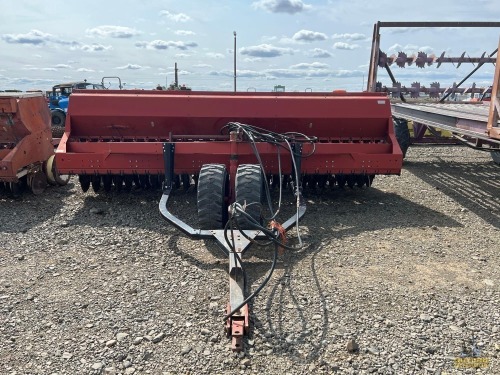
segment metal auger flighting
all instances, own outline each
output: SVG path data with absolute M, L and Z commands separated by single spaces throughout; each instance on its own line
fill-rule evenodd
M 401 51 L 396 54 L 389 56 L 384 52 L 380 52 L 378 64 L 379 67 L 385 67 L 386 64 L 390 66 L 395 63 L 398 67 L 403 68 L 407 65 L 409 66 L 414 65 L 421 68 L 435 64 L 438 69 L 443 63 L 450 63 L 459 68 L 462 63 L 482 64 L 487 63 L 496 63 L 496 57 L 486 56 L 486 51 L 479 57 L 472 57 L 466 56 L 466 52 L 463 52 L 461 56 L 457 57 L 446 57 L 443 51 L 439 57 L 433 54 L 427 54 L 426 52 L 420 51 L 416 54 L 410 56 L 406 53 Z

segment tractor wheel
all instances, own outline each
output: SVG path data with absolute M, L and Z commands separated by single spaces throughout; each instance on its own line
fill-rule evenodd
M 493 151 L 491 154 L 492 158 L 495 164 L 500 165 L 500 151 Z
M 67 185 L 70 179 L 70 175 L 68 175 L 60 174 L 58 170 L 57 171 L 57 166 L 56 161 L 54 156 L 49 157 L 49 161 L 51 161 L 50 165 L 51 169 L 50 168 L 51 175 L 53 179 L 59 186 L 63 186 Z M 49 177 L 48 173 L 47 176 Z
M 197 207 L 199 223 L 201 229 L 223 229 L 228 219 L 227 204 L 225 200 L 228 189 L 229 179 L 225 166 L 220 164 L 207 164 L 202 166 L 199 176 L 197 194 Z
M 66 115 L 61 111 L 52 111 L 51 114 L 51 121 L 52 137 L 55 138 L 60 138 L 63 136 L 65 127 L 65 123 Z
M 54 155 L 51 155 L 47 161 L 43 163 L 43 170 L 47 178 L 47 182 L 51 185 L 53 186 L 57 185 L 53 172 L 52 173 L 53 169 L 54 159 L 55 159 Z
M 261 205 L 263 194 L 263 175 L 260 166 L 255 164 L 243 164 L 238 166 L 235 182 L 235 201 L 245 207 L 245 212 L 251 216 L 257 223 L 262 224 Z M 252 229 L 256 227 L 247 219 L 241 215 L 237 215 L 238 224 L 241 229 Z
M 395 135 L 403 154 L 403 158 L 405 158 L 408 149 L 410 145 L 410 135 L 408 127 L 408 121 L 404 119 L 394 117 L 393 119 Z

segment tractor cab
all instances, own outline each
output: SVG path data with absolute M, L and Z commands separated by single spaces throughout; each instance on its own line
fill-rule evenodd
M 51 121 L 53 137 L 60 137 L 64 131 L 64 126 L 69 103 L 69 98 L 74 90 L 101 90 L 105 89 L 104 85 L 99 83 L 99 84 L 90 83 L 85 80 L 84 81 L 72 82 L 60 84 L 53 86 L 52 91 L 48 93 L 48 105 L 51 112 Z

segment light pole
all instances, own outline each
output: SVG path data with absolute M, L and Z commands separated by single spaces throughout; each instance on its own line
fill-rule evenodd
M 236 31 L 233 31 L 234 39 L 234 74 L 234 92 L 236 92 L 236 74 L 237 70 L 236 65 L 236 38 L 237 34 Z

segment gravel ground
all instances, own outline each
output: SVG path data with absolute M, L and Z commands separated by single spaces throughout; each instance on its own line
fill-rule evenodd
M 337 189 L 308 194 L 308 211 L 300 225 L 306 247 L 299 252 L 285 251 L 269 284 L 251 305 L 251 333 L 241 354 L 230 352 L 230 341 L 223 333 L 222 317 L 228 298 L 227 260 L 212 241 L 193 241 L 166 224 L 158 213 L 159 192 L 134 192 L 109 195 L 81 192 L 75 177 L 65 188 L 50 188 L 39 198 L 26 193 L 21 201 L 0 197 L 0 374 L 301 374 L 314 373 L 365 374 L 500 374 L 500 167 L 492 163 L 488 154 L 457 146 L 415 146 L 409 149 L 402 176 L 377 176 L 371 189 Z M 246 257 L 250 288 L 257 288 L 269 268 L 272 249 L 251 248 Z M 180 216 L 190 218 L 195 212 L 195 193 L 177 193 L 171 207 Z M 454 360 L 462 355 L 471 357 L 473 348 L 480 357 L 490 360 L 485 369 L 456 369 Z

